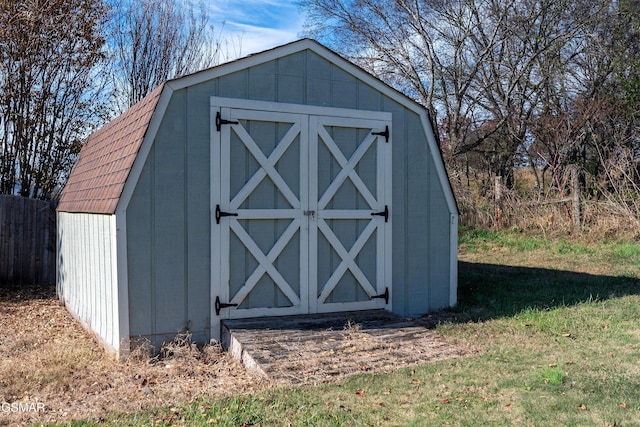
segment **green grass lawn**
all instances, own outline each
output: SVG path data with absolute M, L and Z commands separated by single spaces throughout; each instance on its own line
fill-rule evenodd
M 345 425 L 352 426 L 384 425 L 397 426 L 625 426 L 640 426 L 640 245 L 628 242 L 576 243 L 564 240 L 549 241 L 516 233 L 463 229 L 460 235 L 459 304 L 450 314 L 451 321 L 436 327 L 439 332 L 453 340 L 474 345 L 480 351 L 475 355 L 422 365 L 388 374 L 360 374 L 340 383 L 287 389 L 271 389 L 259 394 L 212 401 L 201 400 L 188 406 L 168 408 L 132 415 L 114 414 L 107 420 L 114 425 L 146 425 L 301 426 Z M 93 425 L 79 422 L 73 425 Z

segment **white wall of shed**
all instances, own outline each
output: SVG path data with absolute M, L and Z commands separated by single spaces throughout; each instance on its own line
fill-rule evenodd
M 120 349 L 121 333 L 119 325 L 116 235 L 116 224 L 115 215 L 57 212 L 57 289 L 58 295 L 72 315 L 87 329 L 94 334 L 108 350 L 118 353 Z

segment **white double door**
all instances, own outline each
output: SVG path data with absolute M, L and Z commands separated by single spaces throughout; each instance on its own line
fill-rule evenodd
M 381 308 L 390 303 L 388 289 L 391 278 L 391 117 L 389 113 L 370 112 L 264 103 L 252 101 L 211 98 L 212 132 L 211 186 L 212 190 L 212 333 L 215 339 L 220 319 Z

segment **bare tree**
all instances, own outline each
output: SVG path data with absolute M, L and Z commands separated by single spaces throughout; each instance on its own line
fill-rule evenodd
M 136 103 L 162 82 L 212 66 L 217 62 L 220 49 L 220 45 L 209 23 L 202 3 L 198 13 L 190 2 L 182 2 L 174 0 L 113 0 L 113 15 L 109 42 L 113 51 L 113 73 L 117 110 L 122 111 Z
M 542 101 L 584 45 L 581 41 L 586 24 L 596 18 L 607 6 L 607 1 L 596 2 L 581 0 L 570 2 L 551 0 L 303 0 L 302 5 L 308 14 L 308 32 L 330 44 L 400 90 L 424 104 L 439 123 L 445 150 L 455 157 L 478 149 L 490 156 L 493 173 L 505 176 L 507 185 L 512 183 L 512 173 L 518 155 L 527 151 L 529 119 L 540 107 Z
M 100 112 L 105 100 L 100 82 L 100 69 L 104 62 L 102 25 L 106 13 L 101 0 L 0 0 L 0 193 L 15 194 L 37 198 L 48 198 L 63 184 L 81 145 L 82 137 L 101 120 Z

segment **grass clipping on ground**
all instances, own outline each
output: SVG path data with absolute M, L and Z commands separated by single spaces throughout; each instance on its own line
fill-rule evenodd
M 264 379 L 244 369 L 217 346 L 197 346 L 191 343 L 188 336 L 180 336 L 173 342 L 165 346 L 159 355 L 154 357 L 142 350 L 135 351 L 126 361 L 116 361 L 74 320 L 55 298 L 53 289 L 28 287 L 18 292 L 0 291 L 0 400 L 8 410 L 0 413 L 0 425 L 8 424 L 12 425 L 35 421 L 46 422 L 83 418 L 97 419 L 109 412 L 130 413 L 148 408 L 189 402 L 203 396 L 223 396 L 258 391 L 266 386 Z M 45 412 L 11 412 L 6 404 L 11 402 L 44 403 Z

